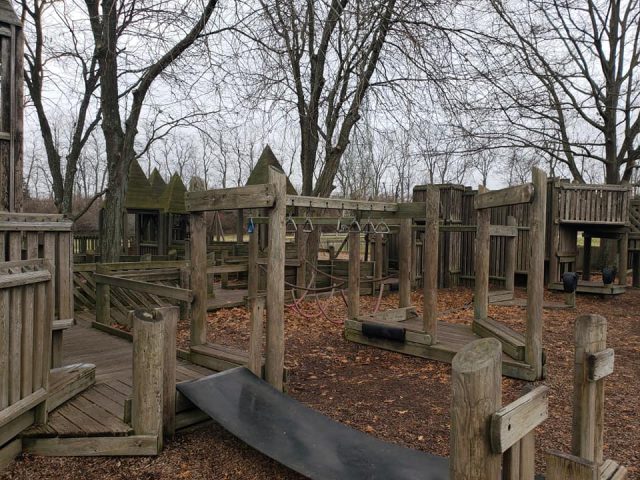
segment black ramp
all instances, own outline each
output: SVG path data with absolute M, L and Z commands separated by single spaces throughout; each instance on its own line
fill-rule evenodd
M 447 459 L 382 441 L 333 420 L 281 393 L 243 367 L 239 367 L 214 375 L 178 385 L 177 389 L 197 406 L 230 432 L 249 445 L 282 464 L 312 479 L 444 480 L 449 478 Z

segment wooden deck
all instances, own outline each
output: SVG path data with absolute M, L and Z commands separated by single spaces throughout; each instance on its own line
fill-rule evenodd
M 579 280 L 576 292 L 579 293 L 595 294 L 600 295 L 617 295 L 625 292 L 625 285 L 613 284 L 606 285 L 601 282 L 595 281 L 591 281 Z M 563 287 L 562 283 L 554 282 L 549 285 L 549 289 L 556 291 L 563 291 Z
M 33 427 L 24 432 L 25 442 L 30 438 L 66 438 L 127 436 L 132 434 L 132 428 L 124 421 L 125 403 L 132 395 L 132 344 L 128 341 L 90 327 L 91 318 L 84 314 L 78 324 L 65 333 L 63 348 L 65 365 L 95 364 L 95 384 L 83 391 L 52 411 L 47 425 Z M 176 378 L 177 382 L 186 381 L 211 374 L 211 370 L 177 359 Z M 197 411 L 184 399 L 179 398 L 176 407 L 177 415 L 176 424 L 182 426 L 189 420 L 204 419 L 204 415 Z M 56 384 L 56 373 L 51 378 L 52 387 Z M 66 372 L 61 371 L 57 377 L 64 378 Z
M 407 334 L 406 342 L 401 342 L 385 339 L 368 337 L 362 334 L 361 328 L 362 322 L 355 320 L 348 320 L 345 324 L 344 334 L 346 339 L 354 342 L 423 358 L 450 363 L 455 355 L 466 345 L 482 337 L 473 332 L 471 325 L 459 324 L 454 324 L 438 320 L 438 336 L 437 343 L 430 345 L 418 342 L 419 336 Z M 503 350 L 502 363 L 503 375 L 524 380 L 531 380 L 536 374 L 527 363 L 515 359 Z M 422 319 L 414 317 L 406 320 L 393 322 L 398 327 L 404 328 L 409 332 L 416 333 L 422 331 Z M 392 322 L 384 322 L 388 325 Z

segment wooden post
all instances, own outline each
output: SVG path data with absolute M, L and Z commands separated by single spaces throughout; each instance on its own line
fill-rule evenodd
M 517 251 L 517 237 L 507 237 L 505 249 L 505 289 L 509 291 L 514 291 L 515 287 L 515 274 Z M 507 226 L 517 227 L 517 222 L 516 218 L 512 216 L 507 216 Z
M 203 212 L 192 212 L 190 215 L 190 246 L 191 288 L 193 291 L 193 298 L 191 316 L 190 346 L 204 345 L 207 341 L 207 246 L 205 217 Z
M 96 322 L 102 324 L 107 325 L 111 325 L 110 304 L 110 286 L 105 284 L 96 282 Z M 96 273 L 104 275 L 108 275 L 110 271 L 106 266 L 100 264 L 96 264 Z
M 411 257 L 410 274 L 411 287 L 413 288 L 417 286 L 417 244 L 418 236 L 416 231 L 411 227 L 411 252 L 410 259 Z
M 298 228 L 296 232 L 296 237 L 297 259 L 299 263 L 298 267 L 296 269 L 296 283 L 300 288 L 305 288 L 307 280 L 306 271 L 307 242 L 309 237 L 308 233 L 302 231 L 302 228 Z M 301 290 L 300 294 L 302 294 Z
M 587 460 L 601 464 L 603 460 L 604 399 L 604 379 L 589 381 L 587 377 L 587 355 L 603 351 L 606 347 L 607 323 L 605 318 L 599 315 L 584 315 L 577 318 L 575 325 L 575 352 L 574 375 L 573 415 L 572 426 L 572 454 Z
M 549 451 L 546 456 L 547 475 L 546 476 L 547 480 L 596 480 L 599 478 L 598 473 L 598 466 L 593 462 L 571 455 L 556 451 Z
M 548 279 L 549 283 L 555 282 L 559 281 L 559 262 L 558 253 L 560 237 L 560 227 L 558 221 L 560 212 L 558 202 L 559 183 L 554 180 L 551 184 L 552 191 L 551 198 L 551 204 L 549 210 L 550 240 L 549 263 L 549 275 Z M 532 241 L 530 236 L 529 241 L 530 246 Z
M 163 319 L 164 331 L 163 337 L 164 342 L 163 379 L 163 414 L 162 419 L 163 433 L 165 437 L 172 439 L 175 433 L 176 395 L 176 341 L 177 327 L 179 311 L 179 307 L 164 307 L 157 309 L 157 314 Z
M 236 243 L 240 244 L 243 243 L 244 239 L 244 210 L 242 209 L 238 209 L 237 211 L 236 234 Z
M 179 281 L 180 288 L 191 290 L 190 279 L 190 267 L 184 267 L 179 269 L 180 280 Z M 191 303 L 187 302 L 180 302 L 180 310 L 179 314 L 181 319 L 185 320 L 190 319 L 191 311 Z
M 474 304 L 474 319 L 483 320 L 487 318 L 488 312 L 489 279 L 490 257 L 490 209 L 485 208 L 477 210 L 477 228 L 475 241 Z M 487 190 L 481 185 L 478 190 L 479 195 Z
M 411 306 L 411 252 L 412 254 L 411 242 L 412 218 L 400 219 L 400 231 L 398 239 L 399 259 L 399 308 L 402 308 Z
M 148 310 L 136 310 L 133 316 L 133 372 L 132 395 L 132 427 L 136 435 L 158 435 L 158 450 L 162 449 L 163 415 L 163 368 L 165 355 L 164 350 L 165 344 L 164 340 L 165 330 L 162 315 Z
M 437 343 L 437 310 L 438 264 L 439 226 L 440 192 L 438 188 L 430 184 L 425 191 L 426 207 L 425 235 L 423 242 L 423 259 L 424 263 L 423 274 L 423 294 L 424 298 L 423 313 L 423 331 L 431 336 L 431 344 Z
M 249 354 L 248 369 L 252 371 L 258 377 L 262 378 L 263 343 L 264 318 L 265 306 L 265 297 L 250 297 L 248 301 L 250 316 L 250 335 Z
M 565 304 L 570 307 L 575 308 L 576 306 L 576 291 L 574 291 L 570 293 L 565 293 Z
M 501 455 L 493 453 L 490 442 L 490 418 L 501 406 L 501 366 L 502 346 L 496 338 L 484 338 L 467 344 L 454 357 L 452 363 L 452 392 L 450 448 L 450 479 L 455 480 L 496 480 L 500 478 L 501 464 Z
M 267 318 L 267 344 L 266 367 L 266 379 L 275 389 L 283 390 L 284 354 L 285 349 L 284 310 L 285 252 L 286 232 L 285 226 L 286 214 L 286 176 L 270 166 L 269 171 L 269 181 L 274 187 L 275 203 L 269 213 L 268 243 L 269 249 L 267 272 L 268 277 L 266 298 Z
M 627 283 L 628 261 L 628 233 L 624 232 L 621 236 L 618 241 L 618 253 L 619 251 L 618 260 L 619 258 L 618 272 L 619 284 L 625 287 Z
M 255 231 L 249 234 L 248 255 L 248 296 L 250 299 L 256 297 L 258 292 L 259 274 L 259 267 L 258 263 L 259 247 L 258 230 L 253 230 Z
M 525 360 L 534 370 L 536 379 L 540 379 L 543 373 L 542 356 L 543 307 L 544 297 L 545 232 L 546 220 L 547 177 L 544 171 L 534 167 L 532 171 L 532 180 L 535 191 L 533 200 L 530 206 L 530 228 L 529 241 L 530 251 L 527 284 L 527 314 L 525 344 Z
M 348 259 L 348 319 L 356 319 L 359 315 L 360 285 L 360 232 L 354 231 L 350 231 L 348 234 L 349 261 Z
M 632 287 L 636 288 L 640 287 L 640 251 L 637 250 L 632 253 Z
M 585 281 L 589 281 L 591 274 L 591 265 L 592 243 L 592 239 L 591 235 L 584 235 L 583 258 L 583 268 L 582 277 Z
M 383 234 L 375 234 L 374 238 L 375 244 L 374 257 L 375 263 L 375 267 L 374 278 L 378 279 L 383 277 L 384 263 L 384 251 Z M 380 282 L 376 284 L 372 284 L 372 294 L 375 294 L 377 289 L 381 289 L 385 286 Z M 402 255 L 402 250 L 400 252 Z

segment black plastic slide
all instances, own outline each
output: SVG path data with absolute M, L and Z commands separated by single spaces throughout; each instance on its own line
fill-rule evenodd
M 447 459 L 382 441 L 333 420 L 281 393 L 243 367 L 239 367 L 214 375 L 178 385 L 178 389 L 198 407 L 235 436 L 254 448 L 284 465 L 312 479 L 319 479 L 440 480 L 449 479 Z

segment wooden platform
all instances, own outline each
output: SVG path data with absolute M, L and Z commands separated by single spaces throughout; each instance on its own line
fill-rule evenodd
M 362 334 L 362 322 L 358 320 L 346 320 L 344 334 L 346 339 L 358 343 L 414 356 L 450 363 L 457 352 L 465 345 L 482 337 L 473 332 L 470 325 L 446 323 L 448 322 L 438 321 L 438 343 L 431 345 L 420 343 L 409 332 L 417 334 L 422 330 L 421 318 L 414 317 L 403 321 L 385 322 L 385 324 L 407 329 L 407 336 L 404 342 L 368 337 Z M 515 359 L 503 350 L 502 365 L 503 375 L 514 378 L 529 380 L 535 379 L 535 372 L 527 363 Z
M 95 383 L 52 411 L 47 425 L 31 427 L 23 433 L 23 446 L 26 452 L 47 455 L 146 455 L 153 454 L 153 438 L 135 436 L 117 443 L 107 437 L 130 437 L 133 429 L 125 422 L 125 404 L 132 394 L 132 344 L 128 341 L 90 327 L 91 318 L 84 313 L 76 326 L 68 330 L 64 338 L 64 363 L 85 365 L 91 363 L 95 365 Z M 176 423 L 178 428 L 206 419 L 205 415 L 178 394 L 176 405 Z M 211 370 L 177 359 L 176 382 L 186 381 L 211 374 Z M 53 374 L 51 381 L 53 387 L 65 376 Z M 83 443 L 77 440 L 88 437 L 94 438 Z M 76 372 L 78 367 L 67 367 Z
M 579 280 L 576 292 L 581 293 L 603 295 L 616 295 L 624 293 L 626 289 L 625 285 L 615 284 L 604 285 L 603 282 Z M 549 289 L 556 291 L 563 291 L 563 285 L 559 282 L 554 282 L 549 284 Z
M 527 304 L 527 298 L 514 298 L 510 300 L 491 302 L 491 305 L 498 306 L 511 307 L 515 306 L 519 307 L 526 308 Z M 564 303 L 556 302 L 551 302 L 545 301 L 543 304 L 543 308 L 553 310 L 566 309 L 575 308 L 571 306 Z
M 207 311 L 214 311 L 223 308 L 228 308 L 240 306 L 244 306 L 247 293 L 247 289 L 232 289 L 214 288 L 214 297 L 209 297 L 207 303 Z

